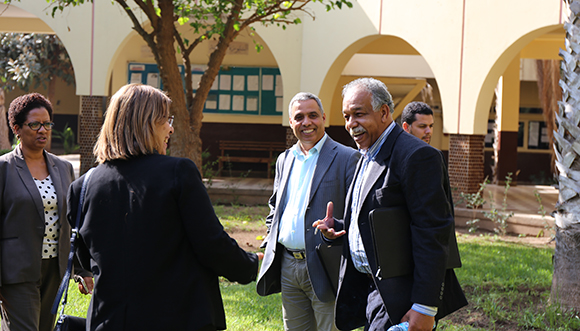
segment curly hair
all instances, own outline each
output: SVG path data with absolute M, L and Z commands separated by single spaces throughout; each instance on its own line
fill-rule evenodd
M 18 97 L 11 102 L 9 108 L 8 115 L 9 125 L 15 135 L 14 126 L 22 127 L 27 118 L 29 112 L 34 109 L 39 108 L 44 108 L 48 111 L 51 122 L 53 118 L 53 110 L 51 102 L 47 98 L 42 95 L 38 93 L 30 93 Z

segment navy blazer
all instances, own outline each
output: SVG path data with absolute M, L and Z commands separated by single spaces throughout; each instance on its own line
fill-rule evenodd
M 83 267 L 90 268 L 94 275 L 95 286 L 87 316 L 88 330 L 196 330 L 212 324 L 217 330 L 226 329 L 225 316 L 219 286 L 218 275 L 245 284 L 255 280 L 258 268 L 257 254 L 244 252 L 224 230 L 215 213 L 198 170 L 193 162 L 188 159 L 154 154 L 123 160 L 108 161 L 96 167 L 87 186 L 77 254 Z M 69 223 L 75 222 L 78 200 L 84 175 L 72 184 L 69 193 Z
M 341 215 L 344 211 L 344 203 L 347 191 L 352 180 L 355 168 L 360 155 L 355 149 L 337 143 L 328 136 L 320 152 L 310 188 L 310 194 L 304 218 L 304 225 L 305 249 L 307 257 L 307 267 L 312 287 L 318 299 L 324 303 L 335 300 L 335 294 L 327 277 L 315 248 L 322 243 L 320 235 L 315 235 L 312 223 L 325 217 L 327 202 L 334 201 L 334 213 Z M 268 234 L 261 247 L 266 247 L 264 260 L 262 264 L 257 284 L 257 293 L 263 296 L 281 291 L 281 263 L 283 251 L 283 247 L 277 244 L 278 238 L 279 222 L 284 210 L 281 206 L 286 197 L 286 187 L 295 157 L 292 151 L 288 150 L 278 157 L 273 193 L 269 201 L 270 212 L 266 220 L 268 228 Z
M 42 247 L 45 230 L 45 221 L 43 201 L 25 162 L 20 143 L 12 152 L 0 156 L 0 250 L 1 254 L 0 263 L 0 285 L 40 281 L 41 277 Z M 60 277 L 64 276 L 70 247 L 70 228 L 66 220 L 66 193 L 71 182 L 74 178 L 74 171 L 71 164 L 46 151 L 44 155 L 48 171 L 55 187 L 61 227 L 58 240 L 59 244 L 58 254 Z
M 369 163 L 368 177 L 361 189 L 361 202 L 358 221 L 361 236 L 373 275 L 373 280 L 379 290 L 392 324 L 397 324 L 414 303 L 439 307 L 436 320 L 468 304 L 455 276 L 454 270 L 448 268 L 448 259 L 451 255 L 454 261 L 449 265 L 457 268 L 461 265 L 455 236 L 453 208 L 448 176 L 441 152 L 402 130 L 397 124 L 387 138 L 375 159 Z M 369 212 L 377 208 L 401 206 L 408 210 L 411 221 L 411 236 L 414 271 L 409 275 L 384 279 L 376 278 L 377 266 L 368 218 Z M 348 239 L 344 238 L 344 248 L 339 280 L 339 287 L 336 304 L 336 324 L 339 329 L 349 330 L 365 325 L 366 321 L 365 313 L 369 278 L 356 270 L 351 259 Z M 347 197 L 347 206 L 342 225 L 348 230 L 350 224 L 352 187 Z M 357 168 L 357 173 L 362 163 L 362 159 Z

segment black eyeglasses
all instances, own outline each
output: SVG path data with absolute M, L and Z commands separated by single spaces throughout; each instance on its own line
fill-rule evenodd
M 42 127 L 43 127 L 48 131 L 52 130 L 54 123 L 52 122 L 46 122 L 42 123 L 37 121 L 33 122 L 27 123 L 24 124 L 30 127 L 29 128 L 35 131 L 41 130 L 39 129 Z
M 173 114 L 172 116 L 169 116 L 168 120 L 168 124 L 173 127 L 174 118 Z

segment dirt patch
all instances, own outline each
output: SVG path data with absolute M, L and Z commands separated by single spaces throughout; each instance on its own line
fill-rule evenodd
M 231 230 L 227 233 L 237 241 L 240 246 L 245 250 L 254 252 L 259 250 L 260 245 L 266 235 L 266 231 Z M 542 248 L 550 247 L 554 247 L 555 242 L 549 238 L 545 237 L 533 237 L 529 236 L 521 237 L 507 235 L 509 236 L 498 237 L 498 240 L 529 245 Z M 470 233 L 465 229 L 456 229 L 458 234 L 470 236 L 489 235 L 493 235 L 493 233 L 482 231 L 474 233 Z
M 227 233 L 237 241 L 238 245 L 243 249 L 247 251 L 255 252 L 259 250 L 259 247 L 263 241 L 263 237 L 265 237 L 266 233 L 265 231 L 249 231 L 241 230 L 235 231 L 237 230 L 231 231 L 231 230 Z

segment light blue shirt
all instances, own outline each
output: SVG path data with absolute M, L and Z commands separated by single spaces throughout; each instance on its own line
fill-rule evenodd
M 372 275 L 372 273 L 360 234 L 358 223 L 359 213 L 359 205 L 363 203 L 361 200 L 360 191 L 368 176 L 368 164 L 375 159 L 386 139 L 396 124 L 393 121 L 370 148 L 366 151 L 360 150 L 363 160 L 363 162 L 355 180 L 355 185 L 353 189 L 353 195 L 351 207 L 351 217 L 348 235 L 351 256 L 355 267 L 360 272 Z M 438 308 L 414 303 L 411 308 L 420 313 L 430 316 L 436 316 Z
M 320 151 L 327 138 L 326 132 L 318 143 L 304 155 L 299 142 L 290 149 L 294 156 L 294 161 L 291 169 L 286 187 L 285 198 L 283 204 L 284 209 L 280 220 L 278 242 L 290 249 L 305 249 L 304 226 L 304 220 L 306 208 L 309 201 L 311 185 Z
M 361 189 L 368 176 L 368 165 L 372 159 L 373 161 L 381 148 L 384 142 L 396 124 L 395 124 L 394 120 L 383 132 L 371 147 L 366 150 L 358 150 L 361 152 L 363 161 L 355 180 L 353 191 L 353 196 L 351 204 L 351 216 L 348 237 L 351 255 L 355 268 L 360 272 L 368 274 L 372 274 L 359 230 L 358 222 L 359 214 L 359 207 L 363 202 L 361 199 Z

